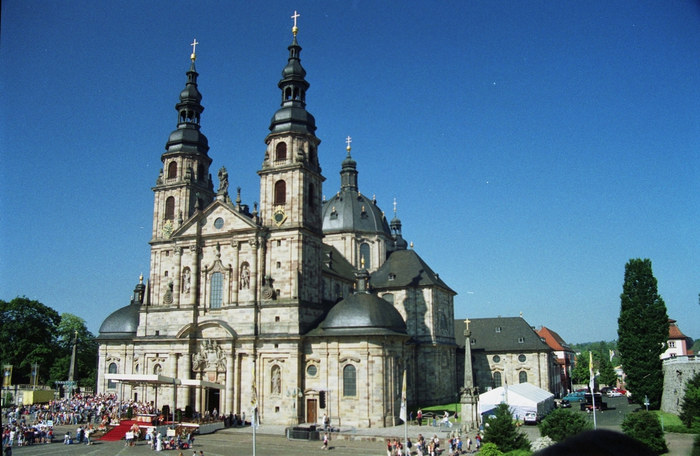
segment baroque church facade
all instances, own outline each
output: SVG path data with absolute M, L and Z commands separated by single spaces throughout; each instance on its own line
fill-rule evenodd
M 296 25 L 279 86 L 282 104 L 272 117 L 260 171 L 260 205 L 242 205 L 239 192 L 231 199 L 226 169 L 220 168 L 215 192 L 208 143 L 200 128 L 202 107 L 193 52 L 185 86 L 179 95 L 177 127 L 170 135 L 161 158 L 162 168 L 155 184 L 149 279 L 136 285 L 131 303 L 107 316 L 99 331 L 98 392 L 116 392 L 126 399 L 151 402 L 161 407 L 250 414 L 254 406 L 261 422 L 276 424 L 316 423 L 326 413 L 335 425 L 366 427 L 398 425 L 403 375 L 406 371 L 408 403 L 418 406 L 456 401 L 458 394 L 453 299 L 455 294 L 403 239 L 398 217 L 388 221 L 374 198 L 368 198 L 359 190 L 357 164 L 352 158 L 349 139 L 345 160 L 341 164 L 341 187 L 332 198 L 324 201 L 315 118 L 306 110 L 306 93 L 309 87 L 301 62 Z

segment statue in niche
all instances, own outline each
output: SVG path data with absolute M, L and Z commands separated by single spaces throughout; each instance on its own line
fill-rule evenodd
M 183 284 L 183 291 L 186 295 L 190 293 L 191 285 L 191 275 L 190 268 L 186 267 L 183 272 L 182 278 Z
M 240 277 L 240 289 L 249 289 L 250 287 L 250 269 L 248 264 L 244 263 L 241 268 Z
M 173 282 L 169 281 L 163 298 L 163 302 L 166 304 L 172 304 L 173 302 Z
M 281 394 L 281 378 L 280 367 L 276 365 L 271 368 L 271 393 L 277 395 Z

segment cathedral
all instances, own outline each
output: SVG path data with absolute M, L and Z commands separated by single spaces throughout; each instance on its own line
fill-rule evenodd
M 239 189 L 232 195 L 225 166 L 218 169 L 216 191 L 207 137 L 202 132 L 202 96 L 198 89 L 194 41 L 189 70 L 177 104 L 178 120 L 161 156 L 162 167 L 155 182 L 149 277 L 137 284 L 130 304 L 110 314 L 99 330 L 98 393 L 118 393 L 122 399 L 150 402 L 171 409 L 251 414 L 253 409 L 262 423 L 274 424 L 316 423 L 326 414 L 335 426 L 379 427 L 399 424 L 403 377 L 406 372 L 406 395 L 409 407 L 455 402 L 458 397 L 453 301 L 455 294 L 404 240 L 395 207 L 390 222 L 375 200 L 359 190 L 357 162 L 352 158 L 349 137 L 344 160 L 340 164 L 340 188 L 325 201 L 315 119 L 307 109 L 306 97 L 309 86 L 301 61 L 295 20 L 287 62 L 281 73 L 281 106 L 272 116 L 259 175 L 259 206 L 242 204 Z

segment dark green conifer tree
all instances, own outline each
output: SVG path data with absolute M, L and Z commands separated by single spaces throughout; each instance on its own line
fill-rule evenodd
M 660 355 L 665 351 L 669 333 L 669 324 L 666 306 L 657 289 L 657 281 L 652 272 L 651 260 L 647 259 L 632 259 L 626 264 L 618 326 L 618 348 L 623 369 L 626 375 L 628 389 L 632 392 L 634 401 L 641 405 L 648 396 L 650 408 L 659 409 L 663 387 L 663 370 Z

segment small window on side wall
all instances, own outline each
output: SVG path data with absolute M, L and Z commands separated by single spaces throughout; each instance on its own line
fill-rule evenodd
M 285 142 L 281 142 L 277 144 L 275 152 L 275 161 L 277 162 L 286 161 L 287 157 L 287 146 Z

